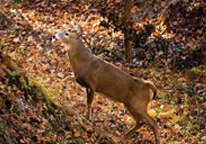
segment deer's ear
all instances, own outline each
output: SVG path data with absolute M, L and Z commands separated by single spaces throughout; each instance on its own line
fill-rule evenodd
M 83 34 L 82 33 L 80 30 L 73 29 L 75 30 L 71 30 L 71 31 L 77 39 L 79 37 Z
M 82 34 L 82 32 L 80 31 L 77 32 L 77 37 L 80 37 Z

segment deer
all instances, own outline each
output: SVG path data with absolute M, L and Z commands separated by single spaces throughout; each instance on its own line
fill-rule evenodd
M 82 26 L 77 22 L 71 18 L 72 23 L 68 21 L 73 27 L 66 29 L 59 33 L 53 35 L 52 37 L 58 40 L 65 45 L 68 53 L 69 59 L 72 69 L 74 73 L 74 77 L 69 79 L 78 83 L 82 86 L 86 88 L 87 98 L 87 119 L 90 120 L 92 111 L 92 104 L 95 92 L 101 93 L 108 98 L 118 102 L 122 102 L 136 122 L 136 124 L 123 138 L 124 140 L 129 137 L 145 123 L 149 124 L 149 125 L 153 131 L 155 138 L 157 144 L 160 144 L 158 129 L 156 120 L 148 114 L 147 109 L 149 102 L 157 97 L 158 90 L 156 86 L 152 82 L 140 79 L 132 76 L 122 70 L 114 65 L 92 54 L 85 45 L 82 37 L 83 33 L 83 29 L 87 22 L 89 18 L 86 20 L 84 25 Z

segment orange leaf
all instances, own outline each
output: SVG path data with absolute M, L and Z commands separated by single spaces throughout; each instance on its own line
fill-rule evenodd
M 198 33 L 201 34 L 204 32 L 201 30 L 197 30 Z
M 37 99 L 40 100 L 43 98 L 41 95 L 37 95 Z
M 75 132 L 74 136 L 77 137 L 78 137 L 80 136 L 80 132 L 78 131 L 76 132 Z
M 50 120 L 53 120 L 54 118 L 54 116 L 52 114 L 50 117 Z
M 177 115 L 174 114 L 171 114 L 170 117 L 173 118 Z
M 202 3 L 199 2 L 195 3 L 195 6 L 201 6 L 201 4 Z
M 67 138 L 71 138 L 72 136 L 71 137 L 72 133 L 69 131 L 67 131 L 66 134 L 67 134 Z
M 105 29 L 102 25 L 101 27 L 100 25 L 99 30 L 105 30 Z
M 168 105 L 167 104 L 165 105 L 163 110 L 166 111 L 168 111 Z
M 69 17 L 69 14 L 68 13 L 64 13 L 63 18 L 64 16 L 64 20 L 65 19 Z
M 161 119 L 165 119 L 167 117 L 166 114 L 161 114 L 160 117 Z
M 153 35 L 156 36 L 160 36 L 160 33 L 156 32 L 154 32 Z
M 55 9 L 57 5 L 58 4 L 55 4 L 51 7 Z

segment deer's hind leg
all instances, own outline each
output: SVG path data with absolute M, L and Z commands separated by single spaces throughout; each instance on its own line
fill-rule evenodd
M 135 127 L 127 133 L 124 137 L 124 139 L 126 139 L 131 136 L 135 131 L 136 133 L 136 129 L 137 131 L 142 125 L 140 122 L 140 118 L 138 114 L 128 106 L 125 105 L 125 106 L 129 111 L 133 118 L 135 119 L 136 123 Z
M 143 102 L 142 101 L 141 105 L 130 106 L 128 109 L 129 110 L 131 114 L 134 118 L 136 120 L 137 124 L 128 134 L 125 135 L 127 136 L 131 136 L 133 132 L 134 133 L 138 128 L 140 128 L 142 124 L 139 122 L 141 121 L 145 123 L 148 123 L 151 127 L 153 131 L 155 136 L 156 142 L 158 144 L 160 143 L 158 130 L 157 128 L 157 124 L 155 120 L 155 119 L 150 116 L 149 115 L 147 111 L 147 107 L 148 103 L 147 101 Z
M 159 135 L 157 125 L 156 120 L 150 116 L 149 115 L 146 110 L 145 112 L 143 112 L 140 114 L 142 118 L 142 122 L 143 120 L 144 122 L 149 124 L 151 127 L 154 133 L 156 141 L 156 144 L 160 144 Z

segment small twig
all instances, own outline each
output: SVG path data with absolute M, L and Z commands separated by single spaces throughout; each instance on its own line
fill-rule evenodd
M 62 79 L 58 78 L 57 79 L 65 83 L 72 82 L 76 82 L 76 80 L 75 76 L 67 76 L 67 77 Z
M 194 94 L 198 94 L 196 95 L 203 97 L 203 95 L 197 93 L 193 90 L 185 88 L 179 88 L 172 87 L 168 88 L 164 88 L 160 90 L 174 90 L 187 91 L 185 92 L 190 93 L 194 95 Z
M 90 50 L 93 55 L 94 53 L 92 49 L 93 45 L 92 47 L 91 44 L 85 39 L 87 38 L 85 38 L 82 36 L 81 36 L 84 41 L 86 42 L 89 47 Z
M 6 92 L 0 91 L 0 94 L 2 94 L 6 96 L 8 95 Z

